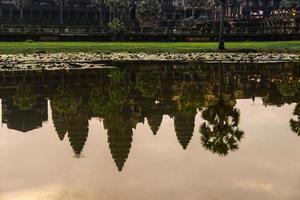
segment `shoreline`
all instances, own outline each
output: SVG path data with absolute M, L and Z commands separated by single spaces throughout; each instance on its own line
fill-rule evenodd
M 222 63 L 226 64 L 243 63 L 271 63 L 294 62 L 299 62 L 300 58 L 300 54 L 295 54 L 263 53 L 131 53 L 125 52 L 119 53 L 116 52 L 112 53 L 46 53 L 24 54 L 0 54 L 0 71 L 11 71 L 42 70 L 80 69 L 105 68 L 113 66 L 116 63 L 196 63 L 211 64 Z

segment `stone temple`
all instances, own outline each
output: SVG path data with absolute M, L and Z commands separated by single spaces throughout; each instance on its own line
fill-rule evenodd
M 93 0 L 11 0 L 0 0 L 0 25 L 7 24 L 46 25 L 95 26 L 99 26 L 99 7 L 94 6 Z M 187 19 L 199 19 L 208 21 L 211 20 L 217 20 L 218 11 L 206 10 L 197 6 L 181 7 L 176 4 L 176 0 L 161 0 L 162 10 L 160 20 L 160 26 L 173 26 Z M 233 19 L 240 18 L 246 15 L 250 15 L 254 13 L 259 13 L 265 15 L 269 15 L 272 11 L 280 8 L 280 0 L 226 0 L 226 17 Z M 120 18 L 130 26 L 135 26 L 137 23 L 135 12 L 137 0 L 128 0 L 128 3 L 123 8 L 118 10 Z M 111 19 L 111 9 L 104 5 L 101 9 L 103 21 L 105 26 Z

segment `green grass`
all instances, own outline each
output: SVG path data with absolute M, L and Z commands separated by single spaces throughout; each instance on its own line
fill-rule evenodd
M 32 53 L 40 51 L 45 51 L 49 53 L 64 52 L 163 52 L 178 53 L 201 52 L 208 52 L 217 51 L 218 43 L 214 42 L 174 42 L 166 43 L 160 42 L 0 42 L 0 54 L 21 53 Z M 227 42 L 226 47 L 227 51 L 241 52 L 246 51 L 252 49 L 256 50 L 260 52 L 300 52 L 300 41 L 281 41 L 279 42 Z

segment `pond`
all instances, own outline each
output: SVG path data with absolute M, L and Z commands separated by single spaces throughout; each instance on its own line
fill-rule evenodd
M 158 200 L 163 199 L 182 200 L 207 199 L 205 200 L 260 199 L 269 200 L 296 199 L 300 196 L 300 86 L 300 65 L 291 63 L 253 64 L 187 64 L 162 63 L 157 64 L 129 63 L 112 68 L 58 71 L 0 72 L 0 96 L 1 100 L 0 155 L 1 164 L 0 199 L 6 200 L 37 199 L 55 200 L 60 199 L 68 200 L 87 199 Z

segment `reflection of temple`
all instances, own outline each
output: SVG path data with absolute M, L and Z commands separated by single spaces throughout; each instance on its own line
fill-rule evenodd
M 104 122 L 104 126 L 107 131 L 109 147 L 111 151 L 112 157 L 119 171 L 123 171 L 122 170 L 127 159 L 131 148 L 132 139 L 133 133 L 132 128 L 136 125 L 131 123 L 133 122 L 120 116 L 115 117 L 117 118 L 109 119 L 105 119 Z
M 81 154 L 87 139 L 88 135 L 88 123 L 89 117 L 84 108 L 85 106 L 81 104 L 77 105 L 72 111 L 68 112 L 58 112 L 51 104 L 52 114 L 53 123 L 57 134 L 60 140 L 62 141 L 67 133 L 69 140 L 69 141 L 74 153 L 76 157 L 79 157 Z M 77 100 L 80 104 L 81 101 L 77 99 Z
M 264 106 L 280 106 L 286 103 L 299 102 L 299 89 L 300 69 L 298 64 L 286 64 L 279 63 L 271 65 L 245 64 L 241 65 L 225 64 L 223 66 L 211 64 L 196 64 L 189 66 L 177 64 L 162 64 L 147 66 L 122 66 L 122 73 L 113 74 L 121 77 L 121 81 L 112 86 L 111 75 L 109 69 L 95 71 L 67 72 L 49 73 L 43 72 L 35 74 L 33 78 L 24 78 L 33 88 L 34 93 L 38 97 L 35 106 L 30 110 L 22 111 L 13 106 L 12 97 L 15 92 L 14 86 L 18 85 L 18 80 L 6 72 L 4 77 L 0 75 L 0 94 L 2 98 L 3 122 L 7 124 L 8 128 L 26 132 L 39 127 L 47 120 L 47 98 L 50 99 L 53 123 L 59 140 L 68 139 L 76 158 L 81 155 L 88 137 L 89 125 L 88 121 L 93 117 L 101 118 L 107 131 L 109 147 L 114 161 L 118 170 L 122 170 L 129 155 L 133 138 L 133 131 L 138 123 L 144 123 L 146 118 L 153 135 L 156 135 L 162 123 L 163 116 L 167 115 L 174 120 L 175 130 L 179 145 L 186 150 L 194 133 L 195 125 L 195 116 L 198 110 L 206 110 L 217 97 L 221 83 L 224 96 L 230 97 L 227 103 L 231 105 L 230 109 L 224 110 L 229 114 L 226 119 L 235 117 L 234 102 L 238 99 L 262 98 Z M 71 96 L 63 96 L 55 101 L 61 103 L 59 108 L 53 108 L 54 96 L 59 96 L 57 88 L 62 85 L 70 91 Z M 146 79 L 137 87 L 137 73 L 140 77 L 144 77 L 155 71 L 155 76 L 159 76 L 159 82 Z M 98 87 L 101 82 L 101 90 L 91 102 L 91 93 Z M 209 142 L 212 137 L 211 131 L 206 127 L 206 137 Z M 237 123 L 230 127 L 239 135 Z M 65 108 L 68 101 L 72 102 L 70 108 Z M 157 90 L 150 96 L 152 88 Z M 228 150 L 234 147 L 227 146 Z M 213 111 L 222 109 L 218 107 Z M 105 98 L 96 99 L 104 96 Z M 236 142 L 231 146 L 235 146 Z
M 17 130 L 23 132 L 27 132 L 33 130 L 37 128 L 42 127 L 42 123 L 48 120 L 48 115 L 47 100 L 43 98 L 38 98 L 37 102 L 32 109 L 28 110 L 20 110 L 17 108 L 13 106 L 13 103 L 11 98 L 6 98 L 2 99 L 2 123 L 6 123 L 8 128 L 11 129 Z
M 196 111 L 193 113 L 191 113 L 179 112 L 175 114 L 174 122 L 175 126 L 175 130 L 177 138 L 183 149 L 186 149 L 193 135 L 195 123 L 194 124 L 195 120 Z

